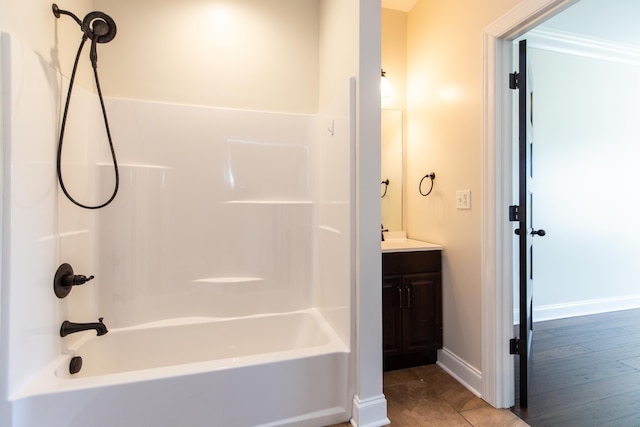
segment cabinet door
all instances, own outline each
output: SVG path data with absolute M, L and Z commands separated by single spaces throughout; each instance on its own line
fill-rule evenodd
M 434 273 L 425 273 L 421 274 L 403 275 L 404 307 L 403 314 L 404 336 L 404 353 L 422 352 L 441 348 L 442 340 L 441 317 L 441 283 L 440 274 Z
M 402 353 L 402 341 L 403 337 L 402 328 L 402 283 L 400 275 L 388 275 L 383 277 L 382 293 L 383 319 L 383 351 L 385 356 L 392 356 Z

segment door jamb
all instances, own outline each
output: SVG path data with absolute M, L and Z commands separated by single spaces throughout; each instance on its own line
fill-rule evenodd
M 507 408 L 513 406 L 515 397 L 513 356 L 509 354 L 509 339 L 513 337 L 513 226 L 508 220 L 508 206 L 513 203 L 512 188 L 512 97 L 508 84 L 508 73 L 512 71 L 512 41 L 554 15 L 574 4 L 580 0 L 529 0 L 519 4 L 483 30 L 483 130 L 482 187 L 483 191 L 482 212 L 482 340 L 482 398 L 497 408 Z

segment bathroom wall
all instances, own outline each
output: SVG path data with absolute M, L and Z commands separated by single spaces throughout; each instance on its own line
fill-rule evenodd
M 44 293 L 38 293 L 36 299 L 28 299 L 22 311 L 36 324 L 18 325 L 30 333 L 22 338 L 20 345 L 29 349 L 28 356 L 17 360 L 26 362 L 9 373 L 10 345 L 8 330 L 12 315 L 16 315 L 17 306 L 12 313 L 7 306 L 9 291 L 7 286 L 12 274 L 18 272 L 9 265 L 12 239 L 22 232 L 28 233 L 32 240 L 24 241 L 23 249 L 28 255 L 29 265 L 21 278 L 32 277 L 30 288 L 51 289 L 51 269 L 56 267 L 50 252 L 56 251 L 55 241 L 49 238 L 52 224 L 44 221 L 37 231 L 12 228 L 12 235 L 2 234 L 2 289 L 0 309 L 0 389 L 3 397 L 0 404 L 0 425 L 10 425 L 10 409 L 5 398 L 20 381 L 16 379 L 30 375 L 27 363 L 46 359 L 54 349 L 41 347 L 42 341 L 33 337 L 56 333 L 47 329 L 52 325 L 49 317 L 47 323 L 43 320 L 47 315 L 56 313 L 55 307 L 48 302 L 40 306 L 36 303 L 46 297 Z M 76 31 L 56 31 L 56 23 L 51 10 L 51 2 L 41 0 L 26 2 L 15 0 L 0 0 L 0 32 L 14 34 L 21 42 L 18 49 L 36 50 L 42 56 L 36 62 L 42 73 L 38 78 L 59 81 L 59 76 L 47 69 L 46 64 L 53 65 L 53 69 L 58 69 L 63 61 L 71 66 L 75 52 L 58 53 L 53 46 L 54 39 L 71 46 L 80 42 Z M 11 224 L 12 213 L 8 208 L 10 199 L 8 159 L 10 147 L 5 144 L 12 131 L 11 124 L 17 124 L 18 112 L 12 110 L 11 92 L 7 86 L 11 71 L 7 60 L 9 40 L 3 34 L 0 79 L 2 88 L 0 106 L 3 147 L 2 166 L 3 230 L 8 230 Z M 36 148 L 35 153 L 52 153 L 55 136 L 51 129 L 56 126 L 51 122 L 53 110 L 45 114 L 41 123 L 50 123 L 46 125 L 33 126 L 38 114 L 50 108 L 59 108 L 59 93 L 51 92 L 26 103 L 28 109 L 33 107 L 33 114 L 29 113 L 22 128 L 39 134 L 28 144 L 42 144 Z M 41 199 L 37 202 L 40 209 L 37 214 L 49 220 L 56 218 L 55 203 L 52 193 L 43 194 L 40 190 Z M 51 169 L 39 164 L 32 168 L 26 167 L 30 172 L 42 178 L 38 173 L 53 173 Z M 83 2 L 75 2 L 80 14 L 88 11 L 91 5 Z M 29 83 L 38 87 L 51 85 L 51 80 Z M 84 82 L 91 73 L 83 72 L 78 75 L 78 82 Z M 46 181 L 52 184 L 49 180 L 56 175 L 49 174 Z M 37 258 L 43 251 L 49 253 Z M 21 97 L 22 105 L 27 101 Z
M 77 273 L 89 275 L 95 267 L 93 253 L 93 222 L 91 216 L 74 208 L 58 194 L 55 165 L 60 95 L 67 81 L 16 37 L 2 34 L 3 71 L 2 75 L 3 113 L 3 243 L 3 292 L 2 337 L 5 368 L 12 367 L 6 374 L 7 395 L 13 393 L 50 361 L 60 350 L 59 326 L 65 318 L 89 316 L 95 312 L 95 296 L 93 288 L 80 289 L 67 300 L 60 300 L 54 295 L 52 284 L 53 275 L 61 262 L 72 259 Z M 72 105 L 83 114 L 69 121 L 67 136 L 72 152 L 65 151 L 65 175 L 67 179 L 85 184 L 92 173 L 90 165 L 96 162 L 95 153 L 73 142 L 101 139 L 97 124 L 100 117 L 98 108 L 91 113 L 94 97 L 79 89 Z M 80 199 L 92 202 L 88 197 L 90 185 L 71 185 L 69 189 Z
M 69 16 L 59 20 L 55 18 L 52 12 L 52 1 L 42 0 L 37 0 L 26 2 L 18 0 L 0 0 L 0 31 L 15 35 L 40 56 L 45 62 L 69 78 L 78 45 L 82 35 L 78 27 Z M 82 19 L 93 8 L 91 2 L 75 0 L 57 2 L 62 9 L 69 9 Z M 88 69 L 78 71 L 78 83 L 85 87 L 90 87 L 92 72 Z M 59 46 L 69 47 L 64 49 L 58 49 Z
M 317 141 L 316 117 L 312 115 L 274 113 L 116 99 L 108 99 L 107 107 L 113 125 L 112 136 L 119 144 L 118 156 L 122 181 L 119 195 L 112 205 L 98 212 L 98 247 L 100 290 L 99 313 L 111 327 L 122 327 L 170 318 L 194 316 L 217 317 L 235 317 L 255 314 L 294 311 L 314 306 L 312 300 L 314 191 L 310 175 L 313 159 L 310 154 Z M 108 155 L 101 159 L 101 172 L 108 176 L 111 172 Z
M 318 0 L 273 0 L 269 1 L 243 0 L 194 1 L 148 0 L 127 1 L 95 0 L 94 7 L 111 15 L 118 25 L 118 35 L 109 45 L 102 46 L 99 58 L 99 66 L 105 75 L 104 90 L 114 97 L 283 112 L 316 113 L 318 104 Z
M 406 85 L 407 71 L 407 13 L 400 11 L 388 9 L 382 9 L 382 23 L 381 58 L 382 68 L 385 72 L 391 89 L 389 97 L 382 99 L 382 108 L 395 109 L 401 110 L 404 117 L 406 113 L 406 105 L 407 89 Z
M 535 284 L 534 315 L 537 320 L 638 306 L 640 299 L 637 286 L 640 277 L 636 267 L 639 261 L 636 245 L 640 235 L 634 216 L 629 213 L 637 207 L 635 162 L 640 150 L 634 136 L 637 131 L 636 105 L 640 89 L 636 76 L 640 70 L 639 64 L 624 63 L 630 58 L 611 55 L 609 60 L 588 58 L 589 50 L 570 54 L 555 51 L 564 45 L 557 43 L 536 48 L 536 38 L 532 33 L 530 54 L 535 87 L 534 115 L 535 119 L 534 163 L 535 179 L 535 225 L 548 231 L 546 237 L 535 241 Z M 568 80 L 558 81 L 558 73 L 575 76 Z
M 445 353 L 460 361 L 462 366 L 470 367 L 481 375 L 481 213 L 482 121 L 483 61 L 482 30 L 517 4 L 517 0 L 503 0 L 479 3 L 469 0 L 440 1 L 436 0 L 419 0 L 409 12 L 407 20 L 408 37 L 407 98 L 408 122 L 406 179 L 409 187 L 417 184 L 425 173 L 434 171 L 437 176 L 432 194 L 426 198 L 409 191 L 406 202 L 407 216 L 407 231 L 410 237 L 440 244 L 444 247 L 443 258 L 443 316 Z M 471 210 L 458 210 L 455 206 L 456 190 L 471 190 Z

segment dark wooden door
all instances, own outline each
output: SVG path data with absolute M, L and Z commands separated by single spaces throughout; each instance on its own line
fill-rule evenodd
M 403 276 L 404 296 L 404 310 L 403 314 L 404 334 L 404 353 L 421 352 L 421 353 L 441 347 L 442 339 L 442 332 L 439 322 L 441 317 L 439 312 L 441 297 L 440 274 L 421 273 L 423 274 L 409 274 Z
M 403 302 L 402 289 L 402 275 L 385 275 L 383 278 L 382 288 L 383 322 L 383 350 L 385 357 L 400 355 L 403 351 L 403 346 L 402 341 L 403 337 L 402 328 L 402 306 Z
M 531 346 L 533 331 L 533 270 L 532 266 L 534 258 L 533 239 L 536 235 L 545 236 L 545 231 L 534 229 L 533 212 L 533 149 L 534 145 L 533 128 L 533 106 L 534 94 L 527 53 L 527 44 L 525 39 L 519 42 L 519 72 L 517 77 L 518 101 L 518 137 L 519 171 L 518 184 L 519 201 L 517 219 L 519 228 L 515 231 L 518 236 L 519 270 L 519 336 L 517 340 L 517 353 L 519 357 L 520 405 L 523 409 L 528 406 L 531 366 Z

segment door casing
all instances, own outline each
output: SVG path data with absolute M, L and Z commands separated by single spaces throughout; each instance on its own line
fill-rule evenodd
M 512 41 L 580 0 L 529 0 L 519 4 L 488 27 L 483 32 L 484 73 L 483 110 L 483 147 L 482 246 L 482 397 L 489 403 L 498 408 L 508 408 L 515 403 L 513 356 L 509 352 L 509 339 L 513 337 L 513 228 L 508 219 L 508 206 L 512 203 L 513 167 L 512 128 L 512 94 L 508 86 L 508 75 L 512 67 Z

